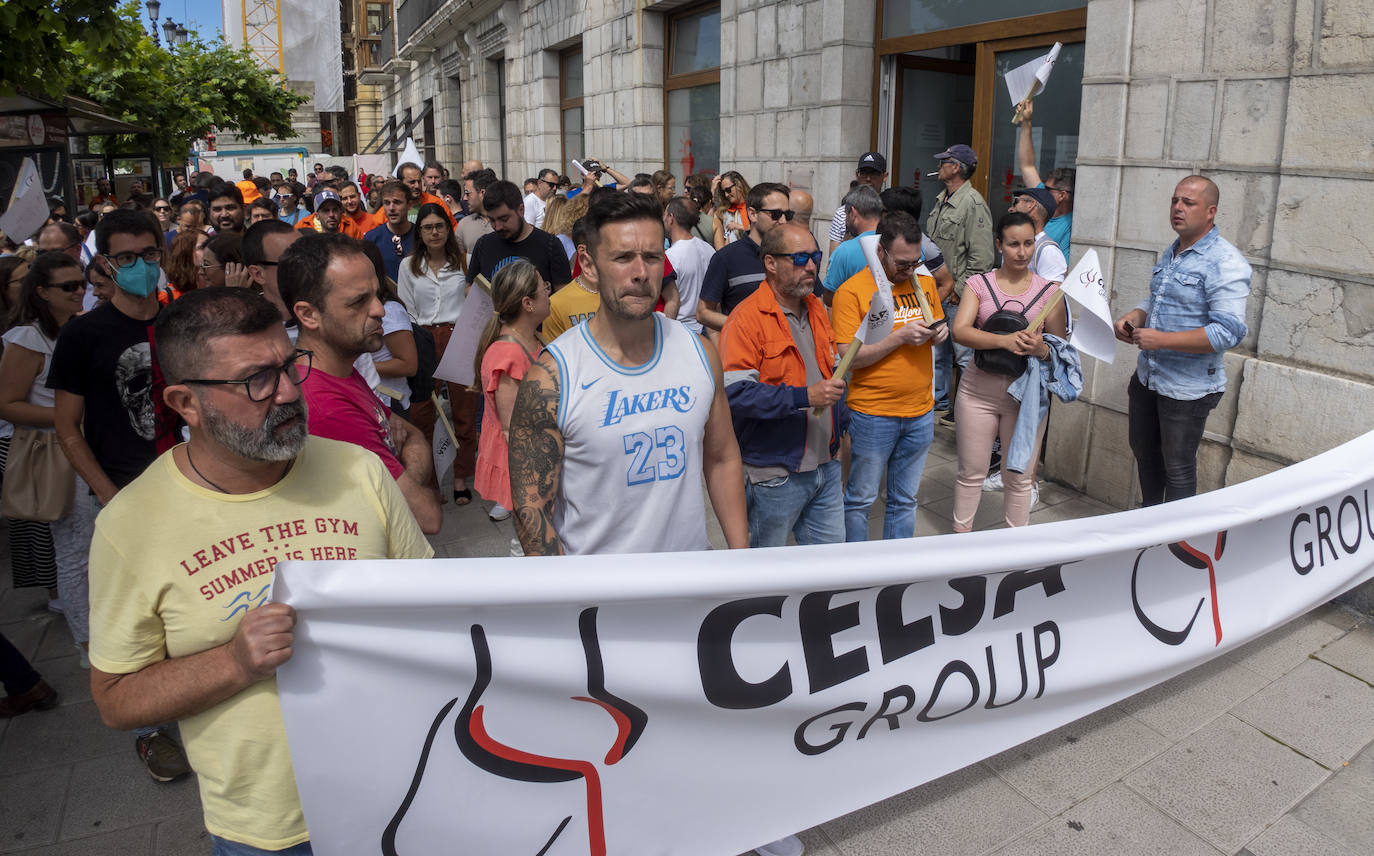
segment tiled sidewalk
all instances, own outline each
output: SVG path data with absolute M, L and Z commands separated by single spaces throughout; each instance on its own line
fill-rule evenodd
M 1328 605 L 1194 671 L 976 765 L 804 833 L 810 856 L 1022 856 L 1074 854 L 1097 856 L 1248 854 L 1252 856 L 1362 856 L 1374 852 L 1374 752 L 1362 752 L 1374 735 L 1374 627 L 1355 614 Z M 113 732 L 101 725 L 64 621 L 46 612 L 42 591 L 9 589 L 9 569 L 0 564 L 0 628 L 63 695 L 59 708 L 0 722 L 0 853 L 20 852 L 32 856 L 202 856 L 210 853 L 193 780 L 160 786 L 149 779 L 135 755 L 132 735 Z M 490 523 L 482 502 L 460 509 L 446 505 L 444 528 L 433 540 L 440 556 L 506 555 L 513 532 L 510 522 Z M 954 471 L 952 440 L 940 433 L 921 486 L 918 533 L 948 533 Z M 1056 485 L 1043 485 L 1032 523 L 1103 514 L 1112 509 Z M 976 521 L 978 529 L 1001 525 L 1001 496 L 986 493 Z M 875 533 L 882 523 L 880 505 L 871 517 Z

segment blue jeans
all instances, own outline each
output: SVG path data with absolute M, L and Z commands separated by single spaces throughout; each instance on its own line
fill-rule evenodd
M 951 401 L 954 391 L 951 387 L 953 380 L 953 365 L 957 364 L 961 370 L 968 366 L 972 357 L 972 349 L 955 343 L 951 335 L 944 342 L 934 346 L 933 357 L 934 362 L 933 383 L 933 392 L 935 403 L 934 410 L 948 410 L 951 406 Z M 942 306 L 947 324 L 951 327 L 958 308 L 957 304 L 945 302 Z
M 281 850 L 265 850 L 241 843 L 228 840 L 211 834 L 212 846 L 211 856 L 314 856 L 309 841 Z
M 793 532 L 799 545 L 838 543 L 845 541 L 844 515 L 842 501 L 842 472 L 839 460 L 832 460 L 809 472 L 793 473 L 757 484 L 746 482 L 746 492 L 750 547 L 784 546 L 789 532 Z
M 933 440 L 933 411 L 917 417 L 882 417 L 851 411 L 851 461 L 849 479 L 844 496 L 846 542 L 867 541 L 869 509 L 877 497 L 879 481 L 886 467 L 887 474 L 887 494 L 882 539 L 909 538 L 915 534 L 916 496 L 928 452 Z

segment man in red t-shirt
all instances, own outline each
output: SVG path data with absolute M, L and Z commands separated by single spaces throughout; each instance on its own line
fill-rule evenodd
M 375 452 L 395 479 L 423 533 L 438 533 L 441 521 L 438 497 L 433 487 L 432 449 L 419 430 L 390 413 L 352 366 L 363 353 L 374 351 L 382 344 L 383 305 L 378 296 L 378 278 L 361 242 L 339 233 L 308 233 L 288 247 L 278 262 L 278 286 L 282 299 L 295 318 L 300 331 L 296 346 L 312 352 L 312 370 L 302 386 L 307 406 L 309 431 L 313 435 L 353 443 Z

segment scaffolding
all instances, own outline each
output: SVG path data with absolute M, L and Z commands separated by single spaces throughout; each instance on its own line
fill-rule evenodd
M 280 0 L 241 0 L 244 44 L 264 68 L 273 69 L 284 74 L 280 5 Z

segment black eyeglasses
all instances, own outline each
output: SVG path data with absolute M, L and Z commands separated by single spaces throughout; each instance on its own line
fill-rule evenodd
M 154 206 L 154 211 L 161 212 L 170 212 L 171 210 L 170 206 L 164 206 Z
M 130 268 L 139 257 L 149 263 L 159 263 L 163 255 L 163 249 L 156 247 L 150 247 L 137 252 L 123 252 L 106 256 L 119 268 Z
M 72 293 L 86 289 L 86 284 L 84 279 L 77 279 L 63 281 L 51 282 L 43 287 L 50 288 L 58 288 L 65 292 Z
M 721 191 L 726 194 L 731 193 L 735 189 L 735 185 L 726 186 L 722 183 L 720 186 Z
M 552 188 L 555 188 L 559 186 L 558 183 L 546 180 L 542 179 L 537 179 L 538 183 L 547 185 Z
M 1064 193 L 1068 195 L 1072 195 L 1073 191 L 1065 188 L 1054 186 L 1045 185 L 1045 189 L 1049 190 L 1053 192 L 1060 192 Z
M 789 258 L 794 266 L 801 268 L 806 266 L 807 262 L 813 262 L 819 267 L 824 254 L 818 250 L 813 252 L 771 253 L 767 254 L 776 257 Z
M 246 379 L 225 380 L 221 379 L 184 379 L 180 383 L 202 385 L 243 385 L 250 399 L 255 402 L 262 402 L 274 397 L 278 391 L 280 378 L 284 373 L 293 384 L 300 385 L 310 375 L 313 350 L 296 349 L 288 360 L 279 366 L 267 368 L 257 372 Z
M 766 214 L 776 222 L 782 219 L 789 221 L 794 219 L 795 213 L 793 210 L 771 209 L 756 209 L 761 213 Z

